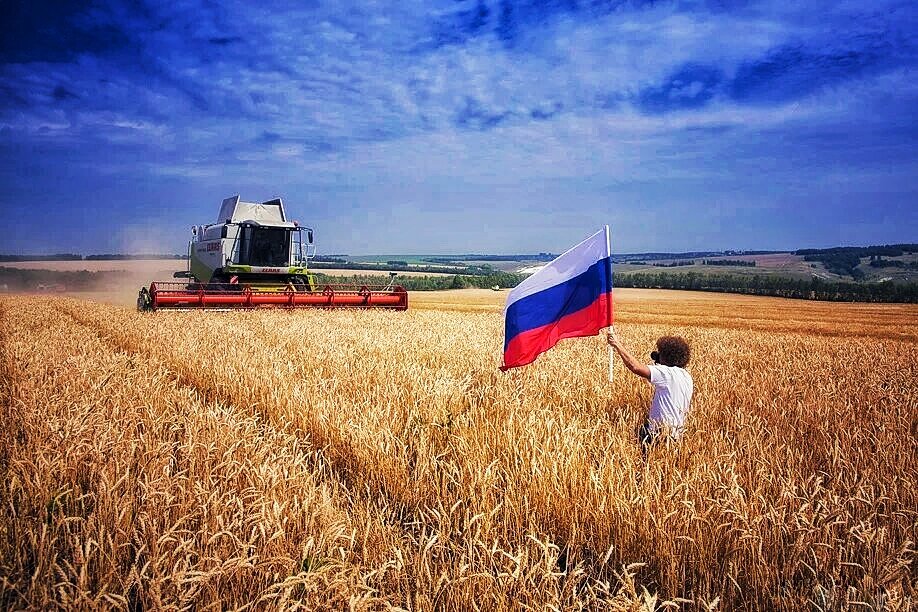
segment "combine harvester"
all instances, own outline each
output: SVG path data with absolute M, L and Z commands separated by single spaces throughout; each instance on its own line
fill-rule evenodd
M 312 229 L 287 220 L 282 201 L 278 198 L 258 204 L 241 201 L 239 195 L 223 200 L 217 223 L 193 227 L 188 254 L 188 270 L 173 274 L 184 281 L 152 282 L 149 288 L 141 287 L 137 300 L 138 311 L 173 309 L 249 309 L 265 307 L 296 308 L 384 308 L 407 310 L 409 297 L 405 289 L 390 282 L 388 286 L 320 285 L 308 270 L 308 260 L 315 255 Z

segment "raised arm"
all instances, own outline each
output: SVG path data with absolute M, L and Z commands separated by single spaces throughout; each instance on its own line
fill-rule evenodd
M 648 365 L 642 363 L 629 353 L 621 343 L 615 333 L 613 328 L 608 332 L 607 339 L 608 344 L 613 347 L 621 358 L 625 366 L 632 372 L 637 375 L 649 380 L 651 373 Z

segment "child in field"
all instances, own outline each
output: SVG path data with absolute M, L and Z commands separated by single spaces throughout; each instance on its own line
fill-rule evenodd
M 654 393 L 647 420 L 640 430 L 639 436 L 645 455 L 649 447 L 662 439 L 678 440 L 682 435 L 693 392 L 693 381 L 691 375 L 685 370 L 690 358 L 690 347 L 683 338 L 675 336 L 665 336 L 658 339 L 656 343 L 657 350 L 650 353 L 655 364 L 649 365 L 642 364 L 623 347 L 612 328 L 608 333 L 607 342 L 618 353 L 626 367 L 633 373 L 646 379 L 655 386 Z

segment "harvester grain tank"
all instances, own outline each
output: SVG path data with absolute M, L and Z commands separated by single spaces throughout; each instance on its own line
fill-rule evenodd
M 308 268 L 308 262 L 315 254 L 313 229 L 288 220 L 282 200 L 278 198 L 260 203 L 243 202 L 238 195 L 224 200 L 216 223 L 193 227 L 189 244 L 187 269 L 173 276 L 181 281 L 155 281 L 140 290 L 137 301 L 138 310 L 219 308 L 224 309 L 243 309 L 265 307 L 298 308 L 314 307 L 325 308 L 385 308 L 405 310 L 408 304 L 407 290 L 391 283 L 385 286 L 319 284 Z

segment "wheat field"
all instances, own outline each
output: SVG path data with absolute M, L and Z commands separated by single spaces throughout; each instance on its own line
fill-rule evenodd
M 644 461 L 634 435 L 649 406 L 651 387 L 616 364 L 615 382 L 608 382 L 608 350 L 600 337 L 564 341 L 531 366 L 503 374 L 497 370 L 502 342 L 501 293 L 482 291 L 413 295 L 409 312 L 301 311 L 137 313 L 126 307 L 77 299 L 5 296 L 0 301 L 0 602 L 4 609 L 162 609 L 655 610 L 909 610 L 918 602 L 918 310 L 915 306 L 822 304 L 768 298 L 624 290 L 616 292 L 616 331 L 635 354 L 646 355 L 661 334 L 681 334 L 692 344 L 695 391 L 688 433 L 678 448 L 657 448 Z

